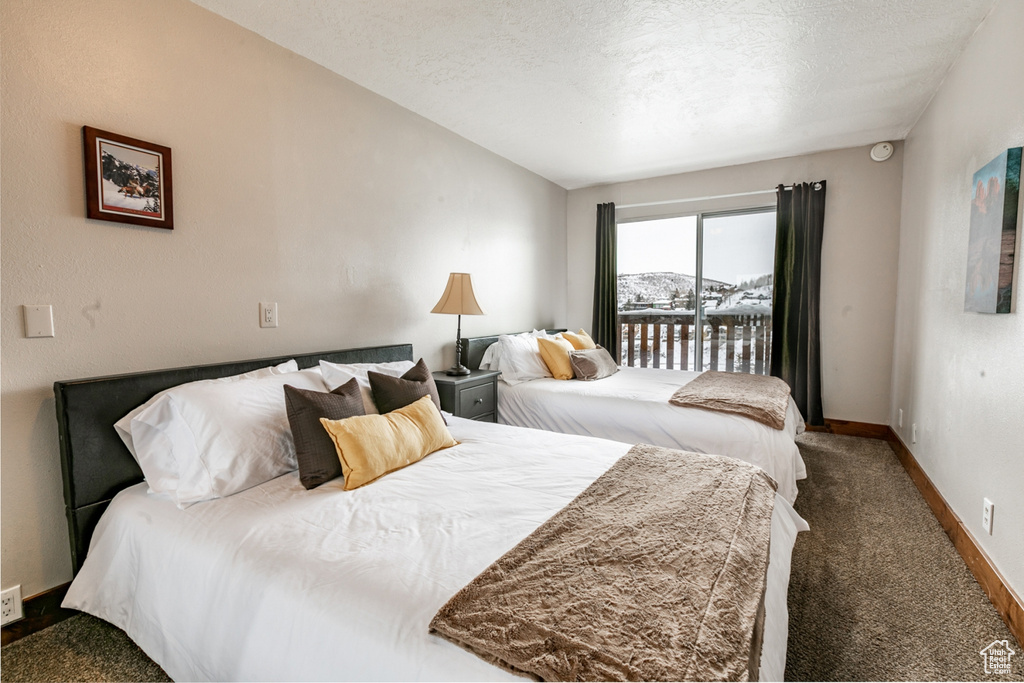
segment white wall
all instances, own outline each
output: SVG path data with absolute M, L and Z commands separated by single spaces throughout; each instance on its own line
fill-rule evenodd
M 433 368 L 452 362 L 456 320 L 429 313 L 452 271 L 470 271 L 486 316 L 462 321 L 467 335 L 553 324 L 565 318 L 565 190 L 185 0 L 146 2 L 122 0 L 4 0 L 0 13 L 2 61 L 2 305 L 0 311 L 2 362 L 2 587 L 20 584 L 26 597 L 71 579 L 52 388 L 54 380 L 381 343 L 410 342 Z M 81 127 L 85 124 L 169 146 L 173 149 L 175 228 L 172 232 L 85 219 Z M 24 339 L 21 304 L 53 304 L 56 338 Z M 277 301 L 281 327 L 261 330 L 256 316 L 259 301 Z
M 1007 148 L 1024 145 L 1024 4 L 1018 0 L 1001 0 L 980 28 L 906 141 L 895 346 L 890 422 L 952 508 L 1018 594 L 1024 594 L 1024 366 L 1024 313 L 1021 306 L 1020 258 L 1024 255 L 1024 246 L 1018 222 L 1015 311 L 1008 315 L 964 313 L 964 295 L 973 173 Z M 992 536 L 980 527 L 984 496 L 996 503 Z M 904 409 L 904 428 L 897 428 L 896 410 Z M 911 424 L 918 424 L 918 440 L 912 444 Z
M 868 146 L 570 191 L 567 217 L 568 259 L 568 327 L 591 327 L 592 321 L 596 204 L 611 201 L 620 205 L 768 190 L 782 184 L 826 179 L 827 187 L 822 263 L 821 318 L 824 417 L 880 424 L 888 423 L 902 164 L 902 144 L 897 142 L 893 156 L 882 164 L 870 160 Z M 774 194 L 629 210 L 628 214 L 665 215 L 690 211 L 774 205 Z

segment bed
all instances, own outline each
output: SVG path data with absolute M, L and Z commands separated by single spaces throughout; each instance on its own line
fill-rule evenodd
M 702 453 L 712 453 L 737 458 L 761 467 L 778 482 L 780 492 L 791 504 L 798 495 L 797 481 L 806 478 L 806 469 L 794 438 L 804 430 L 804 422 L 794 402 L 790 398 L 784 428 L 777 430 L 740 416 L 672 405 L 668 400 L 678 388 L 702 374 L 676 370 L 623 367 L 614 375 L 595 381 L 568 381 L 542 377 L 512 385 L 498 379 L 497 410 L 499 423 L 571 434 L 591 436 L 629 443 L 646 443 Z M 467 366 L 474 370 L 480 368 L 487 349 L 498 341 L 498 336 L 463 338 Z M 564 330 L 548 330 L 552 335 Z
M 55 384 L 72 555 L 77 573 L 63 606 L 87 612 L 120 627 L 175 680 L 504 680 L 516 677 L 428 631 L 430 620 L 449 598 L 597 479 L 630 448 L 618 442 L 447 418 L 452 434 L 460 443 L 355 491 L 342 493 L 338 479 L 306 491 L 294 471 L 230 496 L 180 509 L 166 495 L 149 493 L 137 465 L 110 425 L 157 391 L 192 380 L 227 376 L 284 361 L 285 357 Z M 808 527 L 778 494 L 771 515 L 771 537 L 760 670 L 760 680 L 782 680 L 788 626 L 786 600 L 791 550 L 797 533 Z M 412 347 L 401 345 L 296 356 L 299 367 L 311 367 L 322 357 L 345 363 L 411 360 Z

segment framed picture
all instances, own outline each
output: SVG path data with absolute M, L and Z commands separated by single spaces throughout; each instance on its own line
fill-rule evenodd
M 1011 313 L 1011 305 L 1022 157 L 1022 147 L 1016 147 L 1005 151 L 979 170 L 973 177 L 965 302 L 965 311 L 989 313 Z
M 172 174 L 171 148 L 84 126 L 83 130 L 85 158 L 87 207 L 87 218 L 169 229 L 173 229 Z

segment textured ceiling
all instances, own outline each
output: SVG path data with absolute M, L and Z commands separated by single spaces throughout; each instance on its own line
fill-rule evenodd
M 569 189 L 904 138 L 995 0 L 288 0 L 192 0 L 197 3 Z

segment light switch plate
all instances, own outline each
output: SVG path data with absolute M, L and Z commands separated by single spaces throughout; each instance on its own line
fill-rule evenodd
M 24 305 L 25 336 L 29 338 L 55 337 L 52 313 L 52 306 L 48 305 Z

